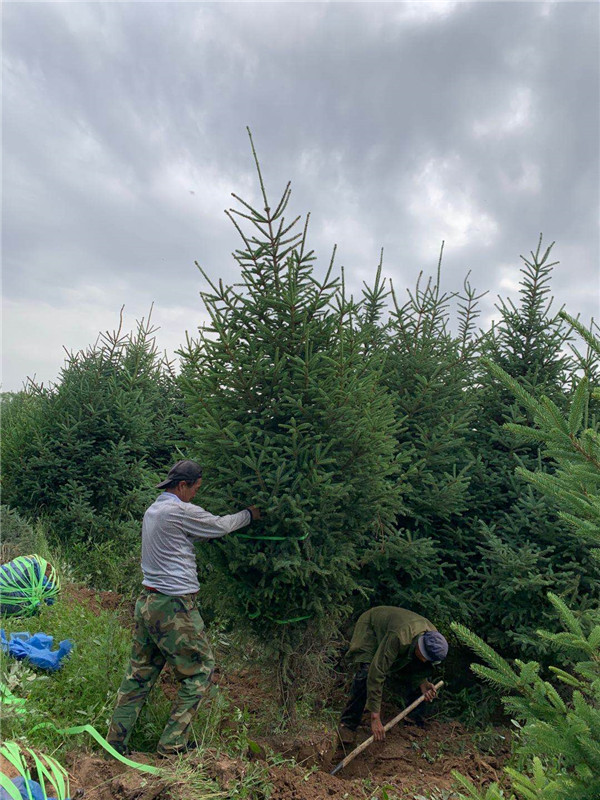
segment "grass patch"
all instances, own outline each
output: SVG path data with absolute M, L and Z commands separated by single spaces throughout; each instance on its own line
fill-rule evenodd
M 8 636 L 11 632 L 28 631 L 32 633 L 43 632 L 54 636 L 54 648 L 62 639 L 71 639 L 74 643 L 73 651 L 57 672 L 51 673 L 32 668 L 27 662 L 16 662 L 10 658 L 3 658 L 0 670 L 0 679 L 4 681 L 15 695 L 26 699 L 27 714 L 3 713 L 3 734 L 5 738 L 26 737 L 32 744 L 61 749 L 63 742 L 62 737 L 49 729 L 31 730 L 40 722 L 51 722 L 60 728 L 91 723 L 104 736 L 131 646 L 131 633 L 125 629 L 114 612 L 95 611 L 85 605 L 73 603 L 60 596 L 55 605 L 42 607 L 39 614 L 32 617 L 2 617 L 2 625 Z

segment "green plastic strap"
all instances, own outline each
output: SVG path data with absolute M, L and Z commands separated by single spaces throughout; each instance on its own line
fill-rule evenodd
M 30 748 L 26 748 L 32 757 L 36 768 L 38 781 L 41 786 L 44 797 L 47 797 L 46 785 L 45 778 L 48 778 L 51 782 L 52 777 L 42 762 Z M 64 790 L 65 788 L 63 780 L 61 785 L 57 785 L 56 790 L 59 797 L 65 797 Z
M 51 728 L 62 735 L 74 735 L 86 732 L 90 734 L 100 746 L 109 753 L 116 759 L 128 766 L 135 769 L 153 774 L 161 774 L 162 771 L 158 768 L 151 765 L 143 764 L 130 760 L 116 751 L 98 732 L 92 725 L 87 725 L 71 727 L 66 729 L 59 729 L 51 723 L 40 723 L 32 729 L 32 732 L 41 728 Z
M 8 778 L 4 773 L 0 772 L 0 785 L 6 792 L 12 800 L 22 800 L 22 795 L 17 789 L 13 781 Z
M 45 798 L 47 798 L 45 786 L 44 775 L 48 778 L 56 792 L 58 800 L 67 800 L 69 793 L 69 785 L 67 773 L 64 769 L 55 759 L 44 755 L 40 757 L 29 748 L 25 748 L 26 752 L 32 757 L 36 767 L 38 780 Z M 17 771 L 27 782 L 25 786 L 28 800 L 33 800 L 29 782 L 33 779 L 24 757 L 24 750 L 15 742 L 5 742 L 0 748 L 0 753 Z M 2 784 L 12 796 L 12 792 L 3 780 Z M 21 800 L 22 795 L 18 794 L 17 800 Z
M 9 763 L 15 768 L 20 776 L 26 779 L 30 778 L 27 766 L 22 757 L 20 747 L 14 742 L 4 742 L 0 748 L 0 753 L 5 759 Z M 12 798 L 16 798 L 16 800 L 22 800 L 21 792 L 14 793 L 15 787 L 14 783 L 10 780 L 2 773 L 0 773 L 1 785 L 8 791 Z M 31 793 L 27 785 L 27 793 L 31 799 Z
M 268 541 L 302 541 L 309 537 L 308 531 L 306 534 L 300 537 L 272 536 L 258 536 L 246 533 L 241 533 L 237 534 L 238 538 L 239 538 Z
M 265 617 L 270 621 L 280 625 L 287 624 L 291 624 L 302 621 L 313 617 L 312 613 L 307 615 L 303 615 L 287 619 L 277 619 L 267 616 Z M 257 611 L 248 614 L 248 619 L 257 619 L 261 614 L 260 610 L 255 610 Z
M 281 625 L 294 623 L 308 619 L 312 617 L 310 613 L 309 615 L 300 616 L 292 618 L 286 620 L 272 619 L 272 621 L 276 623 Z
M 38 781 L 41 785 L 44 796 L 47 796 L 44 777 L 48 779 L 54 791 L 56 790 L 58 800 L 68 797 L 70 793 L 68 777 L 66 770 L 54 759 L 45 755 L 40 758 L 33 750 L 27 748 L 35 763 L 38 776 Z
M 41 602 L 56 596 L 60 588 L 60 580 L 53 566 L 39 555 L 33 554 L 26 556 L 20 556 L 3 565 L 0 571 L 0 605 L 19 606 L 24 612 L 33 612 Z
M 28 773 L 27 766 L 21 753 L 21 749 L 17 743 L 12 741 L 8 741 L 3 743 L 0 747 L 0 753 L 8 762 L 14 766 L 22 777 L 27 777 Z
M 4 683 L 0 682 L 0 703 L 7 705 L 16 705 L 15 712 L 21 714 L 26 713 L 26 709 L 22 707 L 26 704 L 25 699 L 17 697 L 12 693 Z

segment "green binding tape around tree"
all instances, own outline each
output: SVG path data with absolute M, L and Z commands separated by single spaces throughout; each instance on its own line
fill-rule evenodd
M 279 625 L 296 623 L 297 622 L 312 618 L 313 614 L 309 614 L 286 619 L 276 619 L 266 615 L 265 616 L 266 619 Z M 248 619 L 254 619 L 258 618 L 261 614 L 260 610 L 258 609 L 251 613 L 248 610 Z
M 52 757 L 36 753 L 29 748 L 24 748 L 13 741 L 7 741 L 0 745 L 0 753 L 17 771 L 21 777 L 28 781 L 34 780 L 27 765 L 25 754 L 29 755 L 35 765 L 37 773 L 37 781 L 40 785 L 45 798 L 47 798 L 46 781 L 50 784 L 52 793 L 56 795 L 56 800 L 68 800 L 70 794 L 68 774 L 62 765 Z M 22 796 L 13 783 L 7 776 L 0 772 L 0 785 L 13 800 L 22 800 Z
M 135 769 L 152 774 L 161 774 L 161 770 L 154 766 L 133 761 L 118 753 L 98 732 L 93 726 L 89 724 L 62 729 L 57 728 L 53 723 L 40 723 L 33 728 L 31 732 L 43 728 L 50 728 L 62 735 L 74 735 L 86 732 L 90 734 L 101 747 L 119 761 L 128 766 Z
M 39 555 L 34 554 L 25 556 L 20 556 L 0 566 L 0 610 L 11 614 L 26 615 L 34 613 L 42 601 L 53 602 L 60 589 L 60 581 L 57 573 L 53 566 Z
M 309 537 L 308 531 L 306 534 L 300 537 L 274 536 L 259 536 L 251 534 L 245 533 L 237 533 L 238 538 L 251 539 L 255 540 L 276 541 L 302 541 Z
M 311 618 L 314 615 L 310 614 L 308 615 L 300 616 L 284 620 L 269 618 L 272 621 L 279 625 L 295 623 L 301 621 Z

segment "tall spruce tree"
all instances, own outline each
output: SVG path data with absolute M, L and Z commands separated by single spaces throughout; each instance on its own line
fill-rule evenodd
M 379 276 L 373 288 L 366 290 L 365 327 L 370 326 L 373 346 L 385 354 L 384 384 L 393 397 L 399 425 L 397 436 L 398 456 L 403 467 L 404 503 L 396 521 L 397 529 L 386 541 L 386 547 L 373 549 L 365 560 L 378 602 L 411 607 L 440 621 L 468 615 L 466 608 L 460 609 L 459 575 L 453 566 L 457 559 L 456 549 L 461 550 L 461 517 L 466 509 L 470 470 L 474 457 L 469 446 L 469 435 L 475 410 L 472 376 L 480 339 L 475 331 L 480 297 L 465 279 L 464 294 L 442 292 L 440 276 L 442 253 L 436 276 L 425 281 L 421 275 L 414 290 L 408 292 L 408 300 L 400 305 L 392 287 L 392 309 L 386 324 L 382 324 L 384 291 Z M 450 307 L 458 305 L 458 323 L 453 331 Z
M 365 340 L 356 321 L 357 308 L 339 280 L 332 277 L 333 257 L 322 281 L 314 274 L 314 254 L 307 249 L 307 224 L 296 233 L 297 219 L 288 224 L 283 219 L 290 195 L 289 183 L 274 209 L 267 199 L 260 168 L 252 145 L 264 209 L 258 210 L 234 195 L 243 208 L 227 212 L 244 244 L 233 256 L 240 268 L 241 282 L 228 286 L 205 277 L 210 287 L 202 296 L 212 323 L 182 350 L 182 383 L 188 404 L 194 455 L 204 466 L 206 478 L 201 503 L 220 514 L 254 503 L 262 509 L 263 521 L 246 531 L 235 533 L 201 551 L 205 603 L 244 621 L 269 644 L 277 661 L 282 699 L 289 714 L 293 714 L 295 682 L 294 662 L 311 638 L 330 631 L 347 611 L 350 596 L 360 589 L 358 554 L 393 521 L 399 492 L 394 457 L 394 415 L 392 405 L 366 352 Z
M 510 655 L 518 650 L 540 655 L 544 645 L 535 634 L 537 626 L 555 624 L 555 615 L 545 599 L 548 589 L 565 596 L 574 596 L 589 589 L 589 578 L 580 575 L 581 551 L 566 534 L 564 524 L 547 498 L 534 492 L 515 471 L 518 465 L 531 470 L 546 468 L 537 442 L 517 442 L 506 438 L 504 423 L 528 424 L 531 420 L 530 413 L 494 374 L 484 370 L 479 380 L 478 407 L 470 440 L 478 455 L 469 490 L 469 513 L 464 518 L 465 542 L 462 557 L 465 590 L 481 631 L 491 643 Z M 541 236 L 537 248 L 523 263 L 519 304 L 501 300 L 498 308 L 501 318 L 485 341 L 484 356 L 534 394 L 545 393 L 561 408 L 565 407 L 569 390 L 570 358 L 564 349 L 571 329 L 560 316 L 552 311 L 550 284 L 554 263 L 549 262 L 552 246 L 543 249 Z

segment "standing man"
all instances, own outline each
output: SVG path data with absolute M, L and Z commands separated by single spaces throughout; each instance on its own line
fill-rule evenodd
M 448 654 L 448 642 L 429 620 L 409 610 L 397 607 L 379 606 L 371 609 L 361 615 L 356 623 L 347 657 L 357 666 L 349 701 L 341 716 L 339 733 L 341 741 L 346 744 L 354 743 L 356 729 L 360 723 L 365 708 L 371 712 L 371 730 L 376 741 L 382 741 L 386 736 L 380 717 L 382 694 L 384 681 L 391 671 L 401 671 L 401 675 L 412 688 L 411 702 L 422 694 L 428 702 L 436 697 L 435 685 L 428 680 L 432 666 L 442 661 Z
M 142 528 L 142 554 L 143 590 L 135 605 L 135 632 L 130 662 L 118 693 L 117 702 L 107 736 L 108 742 L 122 754 L 127 753 L 127 743 L 140 711 L 162 669 L 168 661 L 180 686 L 168 721 L 158 744 L 157 752 L 163 756 L 186 751 L 190 726 L 202 697 L 209 685 L 215 661 L 204 630 L 204 623 L 197 608 L 196 597 L 199 587 L 194 546 L 194 541 L 220 538 L 260 518 L 260 511 L 254 505 L 232 515 L 216 516 L 190 502 L 202 484 L 202 468 L 192 460 L 181 460 L 172 467 L 166 479 L 156 487 L 164 490 L 145 513 Z

